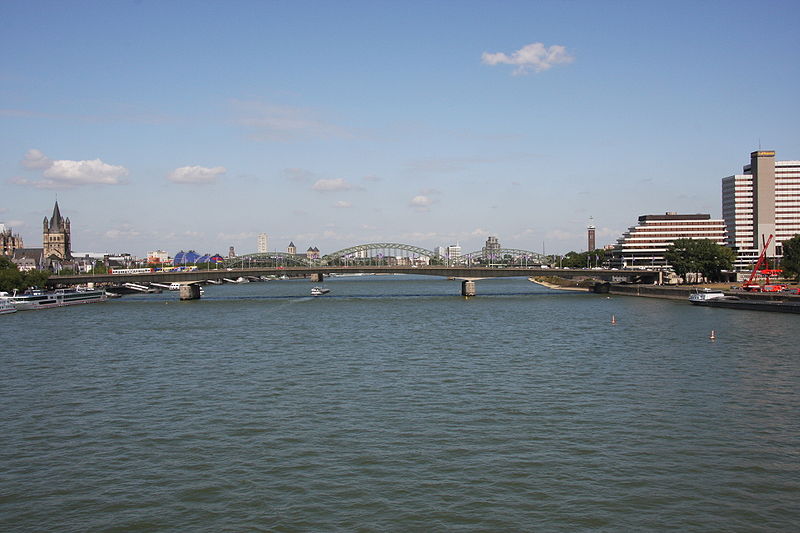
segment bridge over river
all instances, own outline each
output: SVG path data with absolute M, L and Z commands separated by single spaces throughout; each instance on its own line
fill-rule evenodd
M 132 284 L 143 286 L 162 286 L 177 283 L 195 289 L 186 291 L 188 299 L 199 298 L 199 284 L 236 280 L 240 278 L 255 278 L 265 276 L 305 277 L 317 282 L 333 274 L 400 274 L 440 276 L 462 280 L 462 295 L 475 295 L 475 281 L 488 278 L 557 276 L 565 278 L 591 278 L 607 281 L 625 281 L 633 283 L 661 283 L 661 271 L 592 269 L 556 269 L 537 267 L 519 267 L 419 266 L 396 266 L 374 265 L 342 266 L 317 265 L 313 266 L 281 266 L 238 268 L 223 268 L 203 270 L 140 273 L 136 274 L 105 274 L 50 276 L 48 286 L 59 287 L 79 285 L 91 283 L 111 287 Z

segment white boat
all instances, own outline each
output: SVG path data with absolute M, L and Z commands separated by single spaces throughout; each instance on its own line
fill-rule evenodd
M 0 292 L 0 314 L 8 314 L 13 313 L 17 311 L 16 307 L 11 303 L 7 300 L 8 293 Z
M 320 296 L 326 294 L 330 292 L 330 289 L 329 289 L 316 286 L 311 289 L 311 295 L 314 296 Z
M 39 290 L 32 290 L 20 295 L 15 292 L 15 294 L 1 297 L 5 301 L 9 303 L 17 310 L 32 310 L 100 302 L 104 301 L 108 298 L 104 289 L 90 290 L 59 289 L 53 292 L 46 292 Z
M 724 292 L 720 290 L 716 290 L 707 288 L 702 288 L 704 289 L 699 289 L 692 293 L 688 298 L 690 302 L 695 304 L 705 302 L 711 300 L 722 298 L 727 298 Z

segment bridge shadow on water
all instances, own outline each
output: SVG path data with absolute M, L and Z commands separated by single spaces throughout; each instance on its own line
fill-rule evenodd
M 234 302 L 285 301 L 302 302 L 314 300 L 325 301 L 368 300 L 372 301 L 389 300 L 434 300 L 463 299 L 460 281 L 447 280 L 437 277 L 394 276 L 390 277 L 375 277 L 335 278 L 314 284 L 331 290 L 326 294 L 317 297 L 310 294 L 313 284 L 305 280 L 292 280 L 262 283 L 252 283 L 233 285 L 206 286 L 204 295 L 197 302 Z M 580 291 L 555 290 L 536 285 L 519 278 L 495 278 L 476 281 L 477 295 L 466 299 L 522 299 L 543 300 L 568 297 L 584 297 L 589 293 Z M 175 292 L 165 291 L 157 295 L 140 295 L 126 296 L 123 301 L 149 302 L 154 301 L 175 301 L 179 299 Z
M 405 293 L 382 293 L 377 294 L 328 294 L 316 297 L 305 295 L 258 295 L 236 296 L 203 296 L 202 301 L 232 301 L 287 300 L 310 301 L 357 299 L 413 299 L 417 298 L 428 299 L 439 299 L 466 298 L 458 294 Z M 587 293 L 572 291 L 554 291 L 552 292 L 505 292 L 479 293 L 475 296 L 469 298 L 504 298 L 521 297 L 544 298 L 587 295 Z

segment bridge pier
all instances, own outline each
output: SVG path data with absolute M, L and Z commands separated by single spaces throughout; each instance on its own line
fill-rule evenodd
M 200 286 L 193 284 L 182 284 L 179 289 L 180 297 L 180 301 L 189 300 L 200 299 Z
M 316 272 L 318 273 L 312 273 L 310 276 L 310 280 L 313 282 L 317 283 L 322 282 L 324 281 L 324 277 L 323 273 Z
M 476 296 L 476 286 L 474 281 L 464 280 L 462 283 L 461 294 L 465 297 Z

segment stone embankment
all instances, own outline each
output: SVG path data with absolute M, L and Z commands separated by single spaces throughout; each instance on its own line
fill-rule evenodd
M 687 300 L 690 294 L 700 287 L 643 285 L 625 284 L 599 284 L 595 288 L 595 292 L 606 292 L 611 294 L 637 296 L 679 300 Z M 736 289 L 728 290 L 723 290 L 727 296 L 735 296 L 743 300 L 772 301 L 787 301 L 796 302 L 800 301 L 800 295 L 794 295 L 787 293 L 764 293 L 748 292 Z
M 590 292 L 678 300 L 687 301 L 690 294 L 704 287 L 700 286 L 679 286 L 624 284 L 615 284 L 588 279 L 577 281 L 552 276 L 545 278 L 541 277 L 529 278 L 530 281 L 551 289 Z M 742 300 L 747 300 L 767 302 L 800 302 L 800 295 L 783 292 L 777 293 L 768 293 L 748 292 L 733 288 L 721 288 L 726 295 L 735 296 Z
M 591 292 L 597 280 L 585 278 L 579 280 L 560 278 L 562 277 L 553 276 L 541 277 L 537 276 L 528 278 L 529 281 L 551 289 L 566 290 L 585 292 Z

